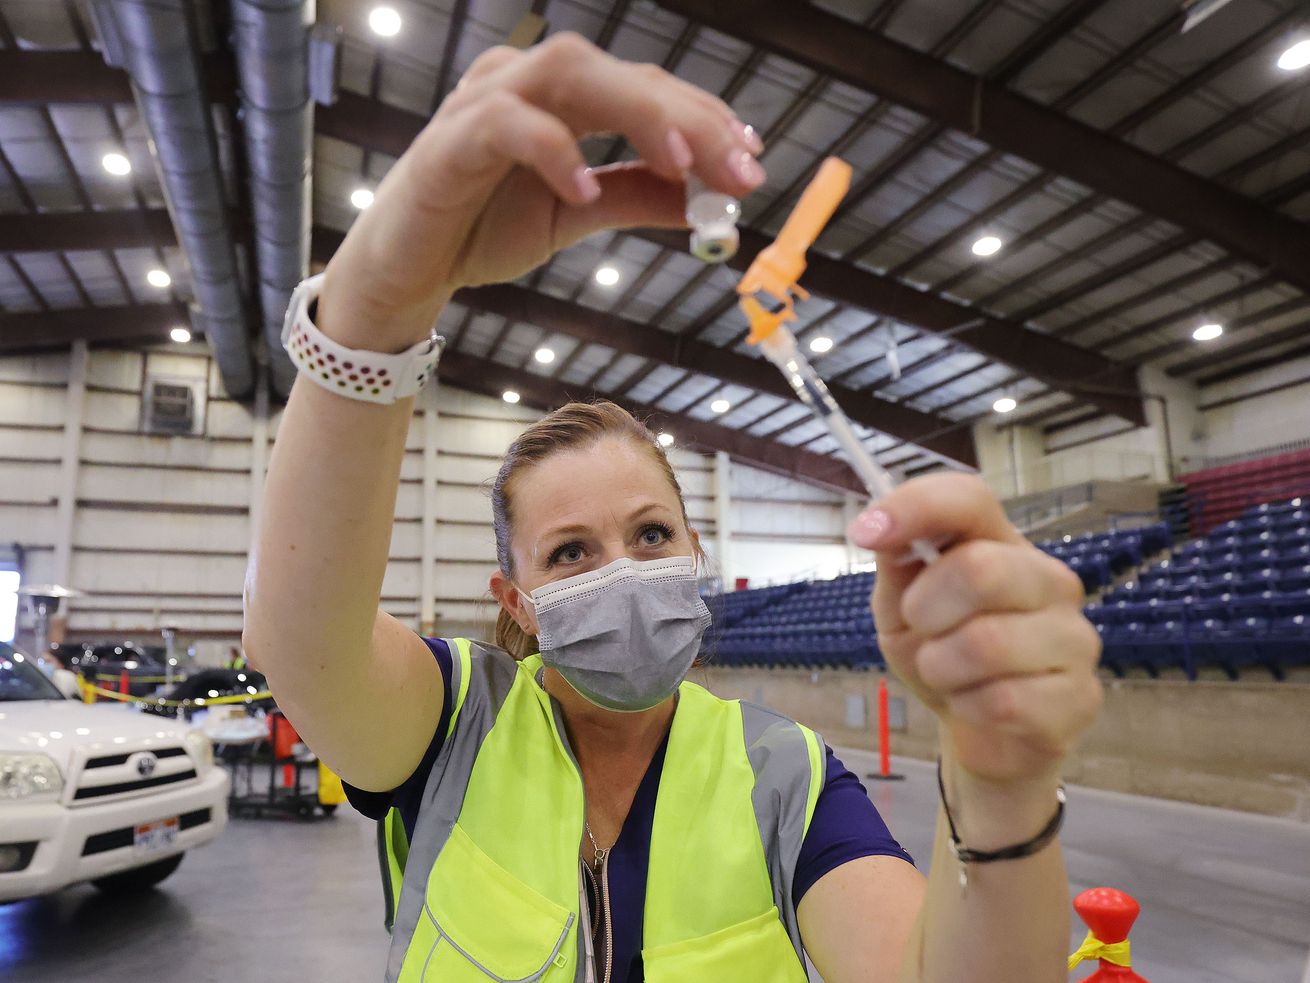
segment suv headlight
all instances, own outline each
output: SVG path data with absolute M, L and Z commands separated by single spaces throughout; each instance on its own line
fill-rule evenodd
M 0 800 L 20 800 L 42 796 L 57 797 L 63 788 L 63 777 L 55 761 L 47 755 L 38 753 L 26 753 L 18 754 L 0 753 Z
M 213 767 L 213 745 L 209 738 L 201 731 L 193 729 L 187 732 L 184 739 L 185 747 L 193 761 L 198 775 L 204 775 Z

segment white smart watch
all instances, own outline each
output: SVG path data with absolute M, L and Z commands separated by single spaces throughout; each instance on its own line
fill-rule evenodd
M 390 404 L 417 394 L 437 367 L 445 339 L 433 330 L 429 337 L 401 353 L 393 354 L 347 348 L 324 335 L 313 322 L 308 311 L 320 294 L 324 273 L 305 279 L 293 292 L 285 317 L 281 340 L 292 361 L 302 373 L 327 390 L 348 398 L 381 404 Z

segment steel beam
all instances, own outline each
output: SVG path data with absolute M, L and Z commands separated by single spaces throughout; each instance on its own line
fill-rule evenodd
M 727 382 L 790 399 L 795 395 L 777 370 L 766 361 L 685 338 L 603 311 L 545 295 L 514 284 L 496 284 L 456 291 L 454 302 L 515 321 L 519 321 L 628 354 L 636 354 L 658 363 L 700 372 Z M 852 420 L 916 445 L 920 437 L 951 426 L 952 421 L 881 399 L 868 393 L 836 385 L 832 391 Z M 977 466 L 971 435 L 953 431 L 922 446 L 968 466 Z M 311 252 L 315 261 L 326 262 L 340 243 L 343 233 L 316 227 Z
M 168 340 L 170 329 L 178 325 L 189 326 L 190 320 L 185 304 L 164 304 L 62 309 L 35 312 L 0 314 L 0 352 L 63 347 L 79 339 L 92 343 L 114 341 L 159 342 Z
M 722 451 L 750 465 L 775 473 L 831 488 L 867 493 L 860 481 L 844 462 L 834 457 L 807 452 L 752 436 L 745 432 L 629 400 L 618 394 L 580 387 L 572 387 L 557 380 L 458 352 L 446 352 L 439 363 L 438 375 L 447 384 L 498 398 L 507 388 L 518 392 L 522 403 L 547 412 L 573 399 L 588 400 L 597 397 L 608 399 L 623 406 L 647 423 L 654 430 L 666 430 L 674 435 L 680 446 L 690 445 L 712 451 Z
M 153 248 L 176 245 L 176 238 L 167 210 L 161 209 L 125 209 L 109 211 L 83 211 L 6 215 L 0 226 L 0 253 Z
M 105 104 L 130 103 L 134 100 L 127 72 L 107 65 L 100 53 L 90 51 L 38 51 L 0 50 L 0 104 L 37 106 L 49 104 L 94 103 Z M 216 52 L 202 58 L 203 73 L 211 102 L 226 102 L 234 95 L 236 86 L 229 59 Z
M 1236 254 L 1270 268 L 1291 283 L 1310 289 L 1310 272 L 1303 258 L 1310 254 L 1310 228 L 1226 188 L 1025 97 L 813 5 L 784 0 L 658 0 L 663 7 L 817 71 L 824 72 L 876 96 L 893 101 L 1007 152 L 1014 154 L 1208 238 Z
M 812 254 L 805 285 L 818 295 L 872 312 L 891 316 L 931 332 L 955 337 L 959 342 L 1051 385 L 1080 395 L 1078 381 L 1091 374 L 1107 380 L 1120 394 L 1087 394 L 1089 402 L 1139 425 L 1146 420 L 1134 372 L 1106 358 L 1002 318 L 986 317 L 964 305 L 914 289 L 892 279 L 842 261 Z M 398 157 L 426 124 L 422 116 L 343 92 L 336 106 L 319 108 L 316 116 L 318 132 Z M 768 241 L 764 235 L 743 228 L 741 247 L 732 264 L 741 270 Z M 684 234 L 660 230 L 636 230 L 630 233 L 669 249 L 684 249 Z
M 941 336 L 948 337 L 992 359 L 1081 398 L 1131 422 L 1145 424 L 1145 415 L 1137 379 L 1134 370 L 1102 355 L 1052 337 L 1005 318 L 989 316 L 957 302 L 916 289 L 881 274 L 812 252 L 803 281 L 811 293 L 874 313 L 885 315 Z M 770 241 L 768 237 L 752 229 L 742 229 L 739 251 L 728 263 L 744 270 Z M 667 248 L 681 248 L 684 233 L 662 230 L 638 230 L 631 234 Z M 1095 390 L 1084 390 L 1083 381 L 1091 376 L 1102 380 Z

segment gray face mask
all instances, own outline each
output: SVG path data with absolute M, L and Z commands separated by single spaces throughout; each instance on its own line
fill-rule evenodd
M 579 694 L 599 707 L 617 711 L 641 711 L 655 706 L 673 694 L 692 665 L 712 616 L 698 594 L 694 558 L 681 556 L 639 562 L 625 557 L 596 570 L 545 585 L 524 596 L 533 604 L 539 626 L 538 639 L 543 663 L 556 669 Z

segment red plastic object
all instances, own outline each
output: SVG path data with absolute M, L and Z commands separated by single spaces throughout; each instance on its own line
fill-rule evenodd
M 284 716 L 275 713 L 270 715 L 268 719 L 274 754 L 277 760 L 292 757 L 294 745 L 299 742 L 300 738 L 296 730 Z M 295 786 L 295 770 L 293 764 L 284 764 L 282 771 L 282 785 L 289 788 Z
M 119 688 L 120 693 L 124 695 L 130 695 L 130 680 L 128 670 L 122 670 L 120 675 Z
M 1098 887 L 1083 892 L 1074 899 L 1073 907 L 1097 940 L 1106 943 L 1115 943 L 1125 941 L 1140 911 L 1140 904 L 1129 895 L 1114 888 Z M 1105 960 L 1100 960 L 1100 966 L 1092 975 L 1085 978 L 1084 983 L 1149 983 L 1129 967 L 1120 966 Z
M 890 743 L 889 720 L 889 696 L 885 678 L 880 676 L 878 693 L 879 733 L 880 759 L 880 774 L 884 777 L 890 776 Z
M 868 776 L 873 779 L 888 780 L 898 780 L 903 779 L 904 775 L 891 772 L 890 761 L 889 697 L 885 675 L 879 677 L 878 694 L 878 731 L 880 762 L 879 771 Z

